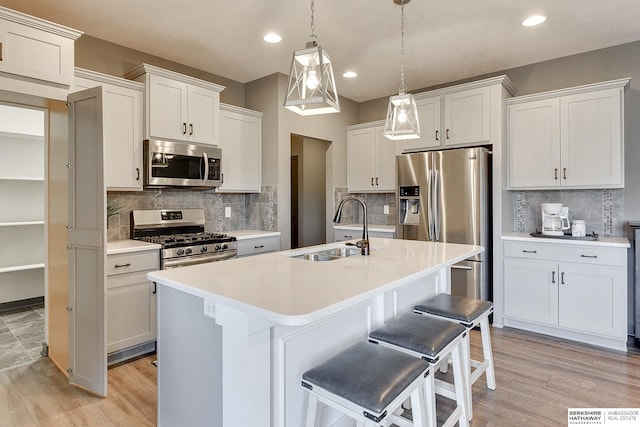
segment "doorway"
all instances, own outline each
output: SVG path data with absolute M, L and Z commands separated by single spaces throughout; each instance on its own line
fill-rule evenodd
M 291 249 L 326 243 L 326 200 L 327 196 L 326 183 L 326 155 L 331 142 L 315 138 L 291 134 Z

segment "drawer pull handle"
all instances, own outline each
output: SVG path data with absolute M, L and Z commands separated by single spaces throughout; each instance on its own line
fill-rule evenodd
M 125 264 L 115 264 L 115 268 L 131 267 L 131 263 L 127 263 Z
M 557 180 L 558 180 L 558 168 L 554 168 L 554 179 Z
M 537 250 L 522 250 L 523 253 L 527 253 L 536 254 L 537 252 Z
M 596 259 L 599 257 L 596 255 L 587 255 L 581 254 L 581 257 L 584 258 L 589 258 Z
M 152 293 L 155 294 L 157 293 L 157 283 L 155 282 L 153 282 L 153 289 Z
M 556 272 L 554 271 L 552 271 L 552 283 L 554 284 L 556 283 L 556 279 L 555 278 Z
M 344 235 L 343 237 L 348 239 L 352 239 L 354 237 L 351 235 Z
M 260 245 L 258 246 L 254 246 L 255 249 L 259 249 L 264 248 L 264 245 Z
M 563 285 L 565 284 L 564 279 L 564 277 L 565 273 L 563 272 L 561 272 L 561 284 Z

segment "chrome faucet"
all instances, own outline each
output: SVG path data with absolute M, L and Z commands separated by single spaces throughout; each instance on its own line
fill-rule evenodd
M 340 223 L 343 205 L 349 200 L 353 200 L 358 202 L 362 205 L 364 218 L 363 225 L 363 234 L 362 239 L 357 241 L 355 244 L 349 242 L 345 245 L 354 245 L 361 249 L 361 255 L 370 255 L 370 250 L 368 236 L 367 213 L 367 207 L 365 201 L 361 198 L 356 196 L 350 195 L 341 200 L 338 206 L 337 211 L 332 222 L 336 223 Z

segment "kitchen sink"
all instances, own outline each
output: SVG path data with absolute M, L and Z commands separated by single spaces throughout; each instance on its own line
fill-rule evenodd
M 290 258 L 302 259 L 312 261 L 329 261 L 343 258 L 348 257 L 354 255 L 360 255 L 361 251 L 360 249 L 356 248 L 339 247 L 330 249 L 293 256 Z

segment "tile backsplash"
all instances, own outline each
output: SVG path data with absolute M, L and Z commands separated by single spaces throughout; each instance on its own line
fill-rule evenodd
M 354 195 L 362 198 L 367 205 L 368 223 L 374 225 L 395 225 L 397 214 L 395 193 L 348 193 L 347 187 L 334 187 L 334 207 L 333 212 L 335 212 L 341 200 L 348 195 Z M 344 206 L 342 215 L 341 224 L 355 224 L 363 222 L 362 215 L 362 210 L 359 204 L 350 202 Z M 389 205 L 389 214 L 384 214 L 384 205 Z
M 569 220 L 580 219 L 585 220 L 587 233 L 595 232 L 603 236 L 624 236 L 624 216 L 623 190 L 604 189 L 606 190 L 579 190 L 547 191 L 519 191 L 514 193 L 513 202 L 514 216 L 513 231 L 522 232 L 531 232 L 542 229 L 542 224 L 540 207 L 541 203 L 561 203 L 568 208 Z
M 108 201 L 116 200 L 120 207 L 119 213 L 108 219 L 108 241 L 122 240 L 130 238 L 130 211 L 141 209 L 161 209 L 204 208 L 206 221 L 205 230 L 209 232 L 221 232 L 246 229 L 255 229 L 269 231 L 277 231 L 277 186 L 262 186 L 260 193 L 218 193 L 211 191 L 176 189 L 165 189 L 147 190 L 140 192 L 107 192 Z M 231 209 L 231 217 L 224 217 L 224 211 L 227 207 Z

